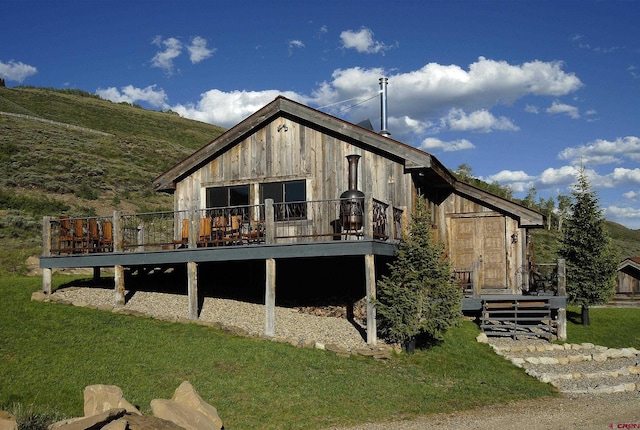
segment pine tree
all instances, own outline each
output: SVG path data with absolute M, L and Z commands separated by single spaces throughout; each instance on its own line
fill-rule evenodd
M 447 330 L 457 325 L 461 315 L 461 291 L 451 281 L 451 267 L 449 259 L 445 256 L 444 247 L 433 239 L 429 212 L 423 199 L 419 198 L 409 228 L 409 232 L 400 243 L 396 260 L 389 265 L 390 272 L 389 276 L 383 276 L 378 283 L 376 304 L 380 334 L 387 339 L 405 344 L 417 337 L 425 337 L 428 342 L 442 340 Z
M 605 228 L 604 221 L 596 193 L 592 191 L 583 168 L 578 174 L 578 181 L 571 193 L 572 201 L 569 215 L 563 225 L 559 255 L 566 260 L 567 268 L 567 293 L 569 304 L 582 307 L 582 325 L 590 325 L 589 307 L 606 303 L 615 294 L 616 257 L 611 248 L 609 236 Z

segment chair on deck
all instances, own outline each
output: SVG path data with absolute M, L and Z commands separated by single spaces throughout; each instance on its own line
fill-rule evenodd
M 203 217 L 205 218 L 200 218 L 199 235 L 197 243 L 197 247 L 207 247 L 213 244 L 212 233 L 211 218 L 207 217 Z
M 218 246 L 223 244 L 223 239 L 226 230 L 228 226 L 228 222 L 226 216 L 216 216 L 212 218 L 212 241 L 214 246 Z
M 248 243 L 258 243 L 264 240 L 264 228 L 265 220 L 259 220 L 257 221 L 251 221 L 248 223 L 243 225 L 242 232 L 242 239 Z
M 87 242 L 88 252 L 97 252 L 99 248 L 99 242 L 100 240 L 98 224 L 98 220 L 94 218 L 88 219 L 88 235 Z
M 84 221 L 81 219 L 75 219 L 73 223 L 73 251 L 76 253 L 83 253 L 88 251 L 88 247 L 87 245 L 88 241 L 88 237 L 85 233 L 84 226 Z
M 229 244 L 233 245 L 236 244 L 240 244 L 242 240 L 242 231 L 241 233 L 243 216 L 241 215 L 233 215 L 230 217 L 231 223 L 229 228 L 225 229 L 222 239 L 223 244 Z
M 73 246 L 73 237 L 71 231 L 71 222 L 68 216 L 60 216 L 59 219 L 58 247 L 57 249 L 58 253 L 71 253 Z
M 181 225 L 181 239 L 177 240 L 173 240 L 174 249 L 182 248 L 186 248 L 188 246 L 189 230 L 189 219 L 183 219 Z
M 113 252 L 113 229 L 111 221 L 104 221 L 102 225 L 102 234 L 99 240 L 98 252 Z

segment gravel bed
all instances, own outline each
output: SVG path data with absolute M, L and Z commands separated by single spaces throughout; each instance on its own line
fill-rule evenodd
M 366 341 L 356 327 L 344 318 L 322 317 L 297 312 L 291 308 L 275 307 L 275 337 L 300 341 L 303 340 L 327 345 L 332 344 L 350 350 L 367 347 Z M 243 329 L 254 335 L 260 335 L 264 332 L 265 320 L 265 306 L 247 302 L 205 297 L 199 320 L 219 323 Z M 137 291 L 127 300 L 124 309 L 142 312 L 152 317 L 163 318 L 188 319 L 188 297 L 184 295 Z M 84 288 L 71 288 L 54 292 L 58 298 L 72 302 L 100 306 L 114 306 L 114 289 Z
M 610 372 L 615 371 L 632 366 L 636 366 L 638 362 L 638 358 L 621 358 L 617 359 L 612 359 L 601 362 L 593 361 L 595 360 L 565 364 L 549 365 L 535 364 L 525 363 L 524 368 L 531 370 L 537 373 L 551 373 L 564 374 L 573 373 L 588 374 L 602 372 Z M 640 375 L 635 377 L 640 379 Z

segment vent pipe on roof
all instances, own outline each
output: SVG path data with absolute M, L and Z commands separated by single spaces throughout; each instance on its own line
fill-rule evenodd
M 379 79 L 380 85 L 380 91 L 381 95 L 380 99 L 381 113 L 381 129 L 380 134 L 385 137 L 389 137 L 391 134 L 387 129 L 387 84 L 388 80 L 385 76 Z

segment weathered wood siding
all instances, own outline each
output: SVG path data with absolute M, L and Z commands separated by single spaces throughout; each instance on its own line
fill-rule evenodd
M 635 276 L 632 273 L 618 272 L 616 293 L 640 293 L 640 279 L 636 276 L 640 275 L 636 273 Z
M 345 156 L 353 154 L 361 155 L 358 168 L 358 189 L 364 192 L 371 192 L 374 198 L 391 203 L 396 207 L 405 206 L 410 207 L 412 184 L 410 175 L 404 173 L 403 164 L 366 150 L 362 147 L 338 139 L 311 127 L 280 117 L 267 124 L 176 184 L 175 211 L 206 207 L 206 187 L 246 184 L 256 184 L 250 187 L 252 204 L 260 204 L 257 184 L 273 181 L 307 180 L 307 200 L 322 200 L 337 199 L 348 187 L 348 163 Z M 279 130 L 282 125 L 287 127 Z
M 523 244 L 527 230 L 519 228 L 518 220 L 504 215 L 453 192 L 448 198 L 436 207 L 435 224 L 437 235 L 451 253 L 455 249 L 456 241 L 461 240 L 458 224 L 464 220 L 472 222 L 468 227 L 472 236 L 472 241 L 462 255 L 452 255 L 454 266 L 466 267 L 475 261 L 481 262 L 479 276 L 480 288 L 497 289 L 504 288 L 516 294 L 523 285 L 523 267 L 525 259 L 525 248 Z M 497 277 L 496 273 L 498 269 L 505 272 L 503 278 Z M 483 218 L 491 219 L 491 222 L 487 221 L 473 223 L 473 220 L 479 220 Z M 497 279 L 504 279 L 500 284 Z

